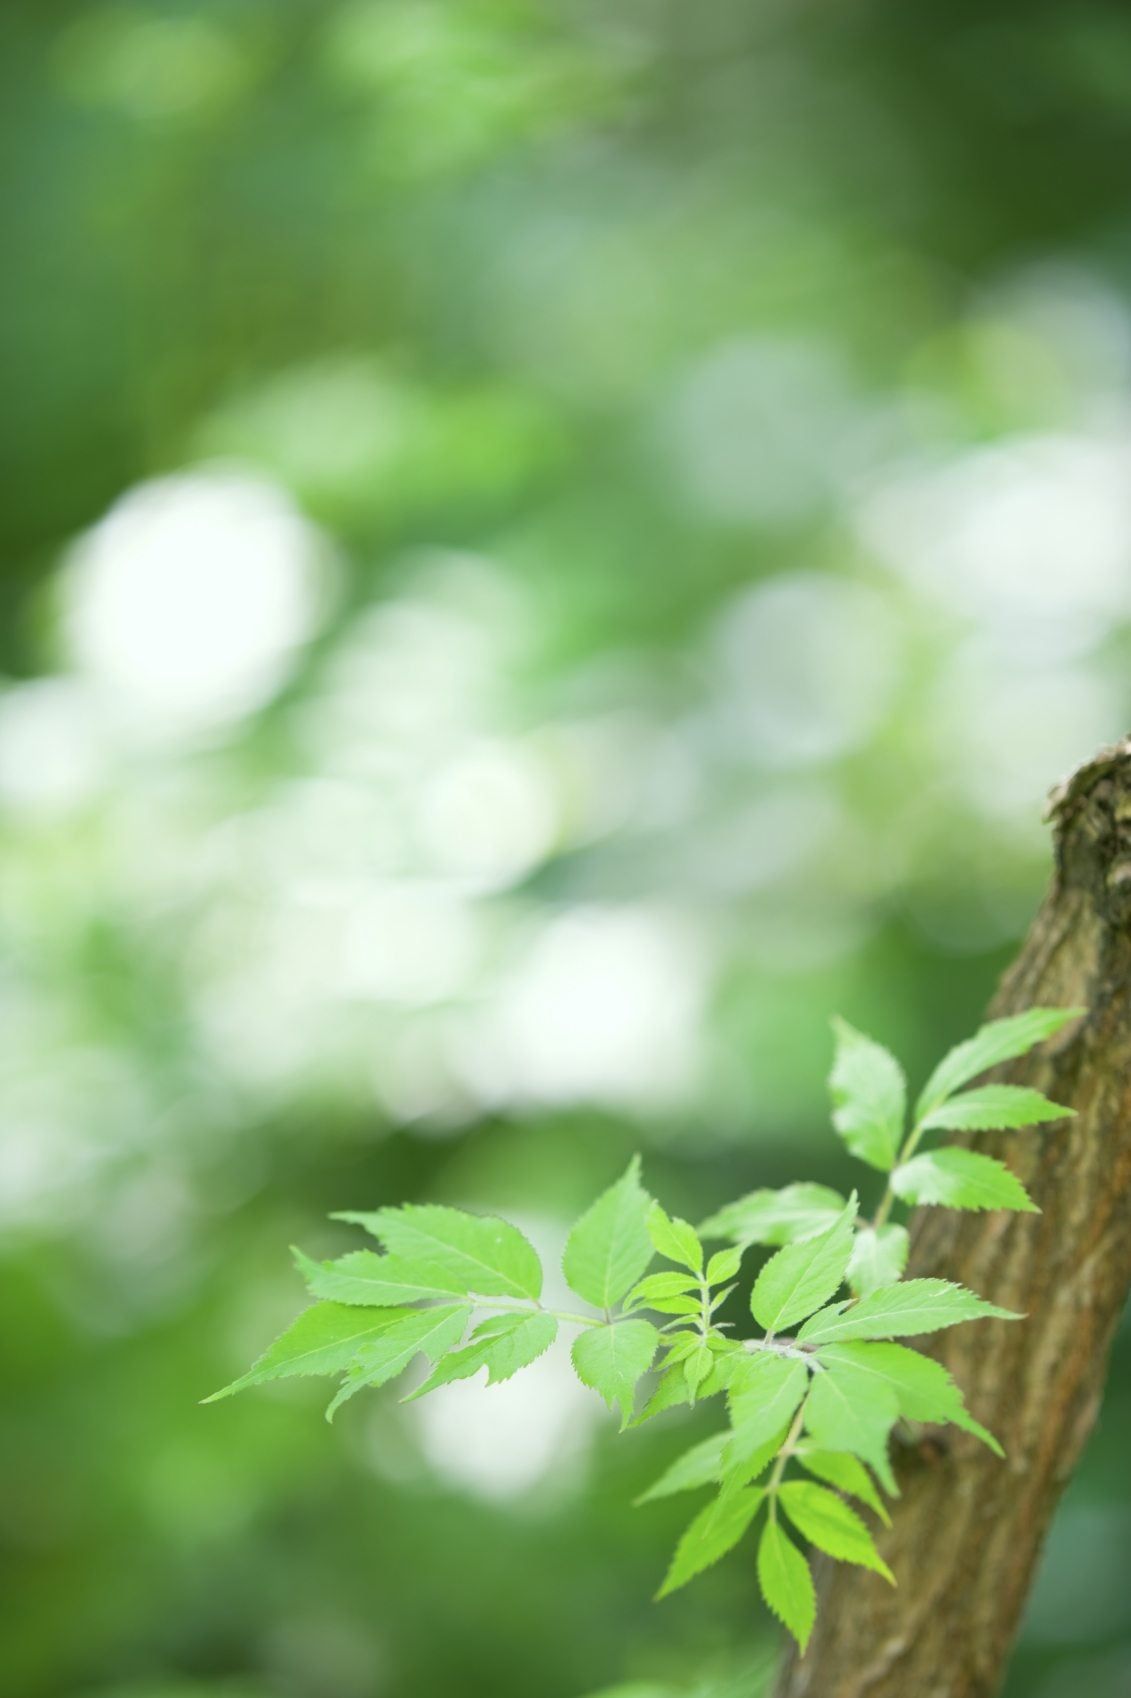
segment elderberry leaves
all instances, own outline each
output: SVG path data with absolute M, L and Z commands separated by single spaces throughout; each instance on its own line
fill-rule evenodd
M 640 1162 L 637 1156 L 619 1181 L 602 1194 L 571 1230 L 563 1256 L 563 1271 L 569 1287 L 583 1300 L 606 1312 L 619 1302 L 640 1279 L 654 1254 L 648 1227 L 650 1200 L 640 1182 Z
M 991 1083 L 953 1096 L 923 1116 L 919 1123 L 924 1130 L 939 1129 L 980 1131 L 999 1129 L 1018 1129 L 1071 1118 L 1073 1112 L 1053 1102 L 1037 1090 L 1013 1085 Z
M 613 1324 L 595 1327 L 579 1332 L 573 1344 L 571 1354 L 576 1373 L 584 1385 L 596 1391 L 611 1408 L 619 1409 L 624 1428 L 631 1416 L 636 1385 L 651 1366 L 658 1347 L 660 1335 L 652 1323 L 639 1319 L 628 1319 Z
M 809 1543 L 837 1560 L 853 1563 L 871 1569 L 894 1585 L 894 1576 L 879 1554 L 868 1528 L 857 1512 L 825 1486 L 809 1481 L 788 1481 L 781 1486 L 779 1496 L 781 1506 L 788 1518 Z
M 855 1295 L 863 1296 L 878 1288 L 895 1283 L 902 1275 L 908 1258 L 910 1239 L 907 1229 L 899 1224 L 889 1222 L 878 1227 L 864 1224 L 858 1226 L 845 1278 Z
M 202 1401 L 214 1402 L 254 1385 L 284 1377 L 333 1374 L 348 1368 L 363 1349 L 406 1318 L 411 1311 L 384 1312 L 379 1314 L 359 1313 L 356 1309 L 332 1303 L 317 1303 L 300 1314 L 296 1320 L 256 1361 L 247 1373 Z
M 731 1435 L 724 1454 L 724 1464 L 729 1469 L 748 1468 L 759 1448 L 788 1426 L 808 1390 L 809 1369 L 801 1353 L 791 1356 L 765 1351 L 750 1357 L 735 1380 L 729 1395 Z
M 542 1265 L 525 1235 L 504 1221 L 430 1203 L 336 1216 L 365 1229 L 378 1244 L 319 1262 L 294 1254 L 314 1302 L 241 1377 L 207 1402 L 267 1381 L 312 1374 L 340 1379 L 328 1416 L 358 1393 L 415 1374 L 407 1401 L 479 1373 L 493 1386 L 539 1359 L 565 1328 L 575 1371 L 630 1426 L 711 1397 L 724 1398 L 725 1425 L 678 1455 L 639 1501 L 699 1490 L 709 1494 L 678 1543 L 659 1595 L 673 1592 L 728 1553 L 751 1529 L 758 1540 L 757 1577 L 766 1604 L 805 1649 L 815 1620 L 815 1595 L 806 1548 L 893 1579 L 864 1515 L 889 1522 L 883 1494 L 899 1495 L 888 1451 L 893 1428 L 949 1423 L 1001 1454 L 996 1438 L 966 1409 L 960 1389 L 941 1365 L 902 1342 L 971 1320 L 1020 1317 L 943 1278 L 904 1278 L 910 1243 L 907 1226 L 890 1218 L 896 1204 L 1027 1213 L 1036 1208 L 1016 1174 L 1001 1160 L 963 1145 L 922 1148 L 929 1134 L 1034 1127 L 1065 1121 L 1070 1113 L 1031 1088 L 980 1078 L 987 1070 L 1057 1035 L 1082 1011 L 1041 1009 L 989 1024 L 939 1063 L 909 1117 L 903 1072 L 886 1048 L 840 1021 L 830 1082 L 834 1124 L 849 1152 L 885 1177 L 871 1218 L 859 1216 L 857 1198 L 811 1182 L 749 1192 L 707 1218 L 697 1230 L 653 1201 L 642 1184 L 638 1158 L 587 1210 L 568 1233 L 562 1263 L 566 1284 L 586 1310 L 553 1308 L 543 1299 Z M 752 1245 L 769 1249 L 748 1295 L 757 1336 L 738 1338 L 719 1316 Z M 707 1256 L 702 1239 L 726 1241 Z
M 326 1420 L 331 1420 L 337 1408 L 363 1388 L 380 1386 L 400 1375 L 419 1353 L 434 1362 L 458 1345 L 465 1332 L 470 1311 L 467 1305 L 433 1305 L 424 1309 L 412 1310 L 400 1317 L 386 1330 L 360 1348 L 352 1359 L 341 1387 L 326 1411 Z
M 855 1193 L 827 1231 L 781 1249 L 765 1264 L 756 1281 L 751 1296 L 751 1311 L 756 1321 L 770 1334 L 776 1333 L 808 1317 L 830 1300 L 843 1283 L 853 1249 L 853 1229 L 857 1208 Z
M 1039 1212 L 1019 1179 L 1004 1163 L 981 1153 L 954 1146 L 919 1154 L 895 1169 L 891 1177 L 892 1191 L 902 1200 L 912 1205 L 940 1204 L 959 1209 L 971 1210 L 1004 1209 L 1023 1212 Z
M 521 1231 L 504 1221 L 438 1205 L 408 1205 L 365 1213 L 340 1213 L 333 1218 L 360 1225 L 383 1244 L 395 1274 L 430 1291 L 538 1300 L 542 1287 L 542 1270 L 537 1254 Z M 358 1297 L 355 1301 L 381 1301 L 385 1299 Z
M 906 1082 L 898 1062 L 886 1049 L 838 1018 L 834 1021 L 836 1052 L 829 1084 L 832 1098 L 834 1126 L 853 1155 L 881 1171 L 888 1171 L 894 1164 L 903 1132 L 906 1103 Z
M 776 1190 L 758 1189 L 725 1206 L 700 1224 L 701 1237 L 730 1239 L 737 1245 L 781 1246 L 810 1236 L 831 1226 L 843 1208 L 846 1200 L 834 1190 L 821 1184 L 800 1182 Z
M 671 1564 L 657 1597 L 664 1597 L 716 1562 L 736 1545 L 750 1526 L 763 1501 L 764 1493 L 755 1487 L 720 1493 L 693 1519 L 678 1544 Z
M 800 1329 L 798 1339 L 813 1345 L 855 1339 L 886 1339 L 927 1334 L 980 1316 L 1013 1320 L 1021 1318 L 1017 1313 L 994 1305 L 955 1283 L 933 1278 L 906 1280 L 874 1291 L 854 1304 L 831 1306 L 812 1316 Z
M 963 1086 L 997 1064 L 1021 1056 L 1040 1043 L 1055 1035 L 1086 1012 L 1082 1007 L 1064 1009 L 1034 1008 L 1017 1015 L 987 1023 L 970 1039 L 958 1045 L 947 1054 L 931 1074 L 916 1105 L 916 1119 L 922 1121 Z
M 542 1313 L 516 1313 L 491 1317 L 476 1328 L 471 1340 L 464 1348 L 452 1350 L 441 1359 L 432 1374 L 405 1400 L 410 1401 L 444 1384 L 470 1377 L 486 1367 L 488 1385 L 501 1383 L 545 1353 L 557 1336 L 558 1322 L 554 1316 Z
M 758 1546 L 757 1573 L 760 1590 L 768 1607 L 796 1640 L 803 1654 L 806 1647 L 816 1618 L 816 1594 L 808 1562 L 782 1529 L 776 1518 L 770 1516 L 765 1523 Z

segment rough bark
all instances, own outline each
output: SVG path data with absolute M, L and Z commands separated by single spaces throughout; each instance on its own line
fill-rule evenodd
M 1086 1015 L 1030 1057 L 997 1070 L 995 1077 L 1036 1086 L 1076 1111 L 1076 1119 L 1044 1131 L 979 1136 L 978 1147 L 1005 1160 L 1026 1184 L 1043 1213 L 1031 1216 L 919 1210 L 912 1223 L 911 1272 L 953 1277 L 994 1301 L 1027 1314 L 1023 1322 L 977 1322 L 942 1335 L 931 1351 L 956 1375 L 972 1412 L 1002 1439 L 1005 1463 L 951 1427 L 903 1448 L 897 1466 L 903 1495 L 880 1549 L 903 1584 L 891 1590 L 863 1570 L 830 1564 L 821 1572 L 818 1625 L 805 1658 L 790 1657 L 780 1675 L 775 1698 L 990 1698 L 998 1692 L 1050 1519 L 1099 1412 L 1111 1340 L 1131 1284 L 1131 737 L 1082 768 L 1051 799 L 1056 858 L 1051 888 L 1014 965 L 1005 976 L 989 1011 L 995 1017 L 1040 1005 L 1082 1005 Z

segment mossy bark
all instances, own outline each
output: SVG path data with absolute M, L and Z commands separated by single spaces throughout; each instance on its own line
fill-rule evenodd
M 806 1655 L 786 1660 L 775 1698 L 990 1698 L 998 1691 L 1051 1517 L 1099 1413 L 1111 1341 L 1131 1284 L 1131 737 L 1086 765 L 1052 797 L 1056 862 L 1051 888 L 1014 965 L 1005 976 L 989 1011 L 993 1018 L 1039 1005 L 1082 1005 L 1087 1014 L 1031 1056 L 997 1070 L 994 1077 L 1035 1086 L 1076 1111 L 1074 1119 L 1049 1130 L 978 1136 L 977 1146 L 1009 1163 L 1043 1211 L 1037 1216 L 920 1209 L 912 1222 L 911 1273 L 947 1276 L 1028 1317 L 1021 1323 L 985 1321 L 943 1333 L 929 1348 L 958 1379 L 972 1413 L 999 1436 L 1008 1456 L 1004 1463 L 957 1430 L 929 1431 L 902 1448 L 896 1464 L 902 1492 L 891 1530 L 877 1541 L 901 1584 L 891 1590 L 865 1571 L 834 1563 L 821 1567 L 818 1624 Z

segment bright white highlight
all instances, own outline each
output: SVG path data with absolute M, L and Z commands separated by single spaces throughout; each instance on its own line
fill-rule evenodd
M 517 1496 L 550 1476 L 558 1486 L 578 1479 L 591 1429 L 600 1416 L 601 1406 L 593 1394 L 580 1387 L 560 1340 L 547 1354 L 510 1380 L 488 1388 L 482 1371 L 475 1382 L 461 1382 L 442 1387 L 410 1407 L 417 1418 L 423 1447 L 431 1470 L 481 1497 L 500 1499 Z
M 697 1070 L 704 989 L 702 952 L 679 926 L 642 910 L 578 909 L 551 922 L 531 946 L 500 995 L 477 1053 L 483 1091 L 500 1089 L 535 1100 L 654 1102 L 677 1097 L 691 1086 Z
M 0 696 L 0 800 L 13 811 L 31 818 L 60 818 L 95 795 L 105 774 L 106 756 L 96 711 L 86 688 L 70 679 L 41 679 L 14 687 Z
M 552 848 L 556 824 L 554 794 L 541 764 L 521 746 L 487 741 L 476 744 L 445 766 L 425 789 L 417 828 L 430 861 L 440 870 L 473 887 L 490 889 L 510 885 L 542 861 Z
M 1042 654 L 1068 655 L 1086 651 L 1131 614 L 1131 439 L 1124 435 L 1092 436 L 1031 438 L 977 451 L 939 468 L 890 480 L 865 499 L 860 520 L 864 540 L 884 559 L 929 595 L 994 628 L 995 637 L 1015 649 L 1038 646 Z
M 734 718 L 738 745 L 771 764 L 785 767 L 831 759 L 861 744 L 883 721 L 901 670 L 900 630 L 889 605 L 880 594 L 862 583 L 816 573 L 796 573 L 772 578 L 739 597 L 723 616 L 716 645 L 725 694 L 724 711 Z
M 280 490 L 252 476 L 215 470 L 159 480 L 130 492 L 72 549 L 63 586 L 65 628 L 76 661 L 138 732 L 207 728 L 237 719 L 267 702 L 288 676 L 296 649 L 311 635 L 319 615 L 322 548 L 317 535 Z

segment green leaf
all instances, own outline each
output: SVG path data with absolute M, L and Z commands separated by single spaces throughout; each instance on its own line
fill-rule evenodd
M 690 1397 L 681 1360 L 665 1364 L 651 1394 L 641 1409 L 628 1424 L 634 1427 L 669 1408 L 689 1403 Z M 727 1389 L 731 1370 L 730 1365 L 740 1357 L 745 1361 L 745 1355 L 737 1345 L 713 1335 L 710 1341 L 715 1355 L 714 1367 L 708 1377 L 698 1388 L 696 1399 L 700 1402 Z
M 952 1097 L 928 1113 L 920 1123 L 924 1129 L 970 1130 L 1015 1129 L 1074 1117 L 1075 1111 L 1052 1102 L 1038 1091 L 1025 1087 L 991 1083 Z
M 842 1285 L 853 1247 L 853 1227 L 857 1206 L 855 1192 L 831 1228 L 813 1237 L 779 1250 L 760 1271 L 751 1295 L 751 1310 L 755 1319 L 770 1334 L 791 1326 L 810 1315 L 828 1301 Z
M 690 1395 L 681 1363 L 666 1366 L 660 1375 L 649 1398 L 628 1424 L 635 1427 L 670 1408 L 690 1403 Z
M 658 1202 L 653 1202 L 647 1216 L 647 1224 L 653 1246 L 660 1255 L 698 1273 L 703 1272 L 703 1248 L 693 1227 L 683 1219 L 669 1217 Z
M 689 1296 L 675 1296 L 666 1298 L 656 1298 L 647 1306 L 658 1312 L 674 1316 L 695 1317 L 700 1315 L 702 1307 L 700 1300 Z
M 688 1330 L 679 1330 L 671 1334 L 665 1344 L 665 1363 L 685 1362 L 701 1346 L 701 1335 L 698 1328 Z
M 682 1453 L 636 1501 L 639 1504 L 718 1482 L 721 1478 L 723 1453 L 729 1434 L 724 1430 L 705 1439 Z
M 799 1332 L 798 1340 L 813 1344 L 853 1339 L 876 1339 L 924 1335 L 977 1317 L 1021 1319 L 1017 1313 L 992 1305 L 959 1285 L 940 1279 L 926 1278 L 904 1281 L 873 1292 L 839 1312 L 825 1311 L 812 1317 Z
M 834 1110 L 832 1122 L 852 1153 L 870 1165 L 886 1172 L 893 1166 L 902 1138 L 906 1106 L 906 1087 L 903 1072 L 895 1058 L 883 1047 L 839 1019 L 833 1021 L 836 1038 L 836 1053 L 829 1083 Z
M 709 1286 L 717 1286 L 731 1281 L 740 1270 L 743 1250 L 740 1245 L 713 1253 L 708 1262 L 705 1277 Z
M 816 1614 L 816 1595 L 808 1562 L 784 1532 L 776 1519 L 770 1516 L 763 1529 L 758 1548 L 757 1571 L 761 1593 L 769 1609 L 794 1637 L 803 1653 L 810 1637 Z
M 611 1309 L 636 1284 L 652 1259 L 652 1245 L 646 1225 L 650 1200 L 640 1182 L 640 1159 L 635 1156 L 621 1179 L 603 1193 L 574 1226 L 568 1237 L 562 1264 L 566 1280 L 574 1293 L 601 1310 Z
M 701 1236 L 708 1238 L 729 1238 L 741 1245 L 760 1244 L 777 1247 L 810 1236 L 831 1226 L 844 1207 L 845 1199 L 837 1192 L 823 1185 L 803 1181 L 778 1190 L 760 1189 L 726 1205 L 702 1223 L 699 1229 Z
M 699 1290 L 699 1280 L 696 1275 L 673 1271 L 666 1271 L 647 1276 L 634 1285 L 625 1298 L 624 1305 L 626 1310 L 650 1306 L 657 1302 Z
M 542 1272 L 538 1256 L 525 1236 L 510 1224 L 494 1217 L 479 1216 L 441 1205 L 407 1205 L 365 1213 L 341 1213 L 332 1218 L 358 1223 L 381 1241 L 392 1257 L 399 1258 L 405 1269 L 414 1269 L 422 1283 L 462 1293 L 538 1299 L 542 1291 Z
M 748 1465 L 754 1452 L 787 1425 L 804 1397 L 809 1381 L 809 1372 L 804 1361 L 765 1350 L 753 1355 L 734 1380 L 729 1396 L 730 1417 L 733 1431 L 724 1457 L 727 1470 Z
M 952 1423 L 977 1437 L 999 1456 L 1003 1455 L 1001 1447 L 993 1435 L 967 1413 L 961 1392 L 943 1365 L 913 1349 L 893 1343 L 857 1341 L 823 1347 L 819 1353 L 820 1361 L 827 1366 L 846 1366 L 858 1373 L 871 1375 L 895 1395 L 900 1415 L 919 1422 Z
M 817 1449 L 802 1443 L 794 1452 L 795 1459 L 804 1469 L 823 1482 L 857 1498 L 873 1511 L 885 1525 L 890 1525 L 890 1516 L 882 1499 L 863 1463 L 851 1453 L 838 1453 Z
M 755 1487 L 718 1495 L 694 1518 L 679 1541 L 667 1574 L 657 1596 L 661 1598 L 680 1588 L 696 1575 L 715 1563 L 738 1543 L 752 1522 L 764 1498 L 764 1493 Z
M 379 1314 L 359 1314 L 356 1309 L 331 1303 L 319 1303 L 303 1311 L 286 1331 L 277 1338 L 244 1375 L 202 1401 L 214 1402 L 252 1385 L 290 1376 L 335 1374 L 348 1368 L 361 1347 L 389 1330 L 414 1311 L 386 1312 Z
M 888 1434 L 899 1413 L 898 1398 L 890 1386 L 851 1363 L 831 1363 L 815 1376 L 805 1406 L 805 1428 L 820 1449 L 836 1452 L 848 1452 L 864 1459 L 874 1470 L 887 1490 L 894 1494 L 896 1490 L 887 1451 Z
M 348 1375 L 326 1412 L 326 1420 L 331 1420 L 336 1409 L 360 1390 L 385 1384 L 405 1370 L 417 1354 L 423 1354 L 434 1362 L 462 1338 L 470 1313 L 470 1305 L 431 1306 L 422 1310 L 410 1310 L 378 1337 L 362 1346 L 348 1370 Z
M 468 1296 L 463 1282 L 445 1271 L 397 1257 L 366 1250 L 351 1252 L 332 1261 L 315 1262 L 294 1248 L 293 1256 L 312 1296 L 343 1304 L 376 1307 L 417 1303 L 424 1300 L 450 1299 Z
M 631 1415 L 635 1385 L 651 1365 L 659 1342 L 659 1334 L 651 1324 L 641 1319 L 633 1319 L 581 1331 L 574 1342 L 571 1354 L 576 1373 L 583 1384 L 597 1391 L 611 1408 L 620 1407 L 623 1428 Z
M 500 1383 L 541 1356 L 553 1342 L 557 1333 L 557 1321 L 553 1316 L 541 1313 L 515 1313 L 491 1318 L 479 1326 L 468 1345 L 445 1356 L 430 1376 L 404 1401 L 411 1401 L 444 1384 L 470 1377 L 486 1366 L 488 1385 Z
M 685 1376 L 693 1404 L 699 1388 L 705 1382 L 713 1367 L 713 1358 L 710 1350 L 705 1343 L 701 1343 L 686 1359 L 684 1364 Z
M 986 1155 L 959 1147 L 944 1147 L 915 1157 L 895 1169 L 891 1178 L 892 1189 L 900 1198 L 914 1205 L 939 1204 L 959 1209 L 982 1210 L 999 1208 L 1027 1212 L 1040 1212 L 1017 1177 L 1001 1162 Z
M 786 1440 L 790 1424 L 788 1421 L 762 1443 L 739 1453 L 737 1457 L 724 1450 L 721 1478 L 727 1490 L 755 1483 L 776 1458 Z
M 1021 1014 L 987 1023 L 972 1037 L 951 1050 L 936 1067 L 921 1094 L 915 1110 L 917 1123 L 961 1087 L 993 1066 L 1023 1054 L 1086 1013 L 1084 1008 L 1033 1008 Z
M 858 1226 L 846 1277 L 850 1287 L 859 1297 L 898 1281 L 906 1265 L 909 1248 L 909 1235 L 906 1228 L 889 1222 L 877 1229 L 870 1226 Z
M 836 1560 L 853 1563 L 878 1573 L 894 1585 L 894 1576 L 879 1554 L 867 1526 L 856 1512 L 832 1491 L 821 1485 L 806 1481 L 789 1481 L 780 1486 L 778 1495 L 782 1509 L 807 1541 Z

